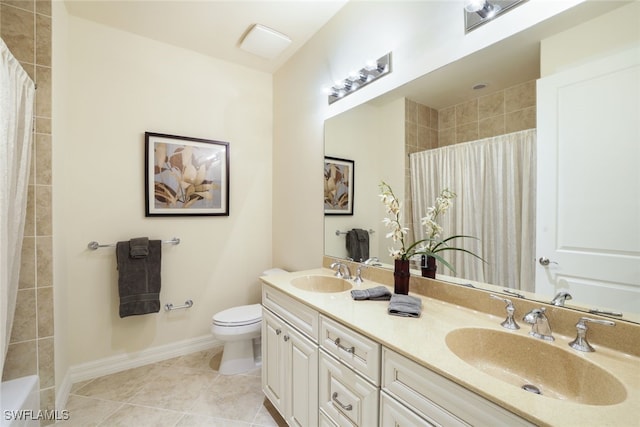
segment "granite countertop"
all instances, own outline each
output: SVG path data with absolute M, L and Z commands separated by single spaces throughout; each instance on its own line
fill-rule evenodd
M 640 358 L 601 346 L 594 353 L 584 353 L 573 350 L 567 345 L 574 337 L 555 334 L 556 342 L 540 342 L 566 352 L 568 357 L 576 356 L 596 365 L 616 377 L 625 387 L 627 398 L 620 403 L 612 405 L 591 405 L 529 393 L 477 369 L 454 354 L 445 343 L 447 334 L 456 329 L 472 327 L 504 332 L 532 339 L 528 334 L 529 326 L 520 322 L 521 330 L 512 331 L 502 328 L 499 324 L 505 319 L 417 294 L 410 294 L 422 299 L 423 306 L 420 318 L 409 318 L 387 315 L 388 301 L 354 301 L 349 291 L 330 293 L 311 292 L 294 287 L 291 283 L 292 278 L 311 275 L 333 275 L 334 271 L 324 268 L 310 270 L 260 277 L 263 282 L 306 304 L 321 313 L 357 331 L 404 356 L 536 424 L 559 426 L 577 425 L 584 426 L 638 426 L 640 402 Z M 352 284 L 354 289 L 367 289 L 381 284 L 366 279 L 361 285 Z M 598 389 L 602 384 L 593 384 Z M 607 393 L 604 389 L 597 393 Z

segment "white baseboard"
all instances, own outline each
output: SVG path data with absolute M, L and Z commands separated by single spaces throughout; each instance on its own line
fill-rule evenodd
M 77 365 L 71 366 L 68 370 L 61 383 L 57 388 L 56 399 L 56 407 L 64 410 L 73 384 L 79 382 L 84 381 L 165 360 L 199 351 L 204 351 L 224 344 L 210 335 L 203 336 L 151 348 L 140 351 L 105 358 Z

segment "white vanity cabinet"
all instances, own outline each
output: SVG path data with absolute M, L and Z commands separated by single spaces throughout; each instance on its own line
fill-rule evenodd
M 326 419 L 325 424 L 348 427 L 357 426 L 366 427 L 378 425 L 379 390 L 380 378 L 380 344 L 324 316 L 320 316 L 320 327 L 319 394 L 319 406 L 321 414 L 321 419 Z
M 262 360 L 262 390 L 290 426 L 318 426 L 318 313 L 307 306 L 267 286 L 263 286 Z
M 496 427 L 535 426 L 514 414 L 411 360 L 387 348 L 382 349 L 382 392 L 383 396 L 381 412 L 382 416 L 381 426 L 393 425 L 412 426 L 488 426 Z M 403 416 L 405 422 L 399 422 Z

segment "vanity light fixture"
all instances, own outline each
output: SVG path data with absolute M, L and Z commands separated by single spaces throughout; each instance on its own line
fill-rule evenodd
M 467 33 L 472 30 L 521 4 L 528 0 L 465 0 L 464 15 L 465 13 L 465 29 Z
M 338 81 L 323 90 L 328 95 L 328 103 L 330 104 L 356 91 L 370 83 L 391 72 L 391 52 L 379 58 L 377 61 L 369 61 L 364 67 L 359 70 L 350 72 L 348 77 L 343 80 Z

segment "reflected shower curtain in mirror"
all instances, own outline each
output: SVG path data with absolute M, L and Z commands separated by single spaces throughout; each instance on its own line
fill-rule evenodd
M 453 239 L 451 246 L 465 248 L 482 257 L 486 264 L 469 255 L 458 251 L 447 251 L 439 253 L 457 270 L 455 276 L 470 280 L 528 291 L 534 291 L 535 210 L 536 164 L 535 156 L 536 130 L 532 129 L 411 154 L 410 158 L 411 176 L 411 191 L 415 239 L 424 239 L 424 233 L 419 224 L 428 207 L 433 206 L 442 189 L 447 188 L 457 194 L 449 211 L 437 221 L 443 228 L 442 238 L 460 234 L 473 236 L 479 239 Z M 440 266 L 437 273 L 449 275 L 454 274 Z
M 10 338 L 15 308 L 20 270 L 20 258 L 26 213 L 27 195 L 27 187 L 29 176 L 33 121 L 33 107 L 35 92 L 34 83 L 11 53 L 2 39 L 0 39 L 0 335 L 3 347 L 0 362 L 0 372 L 2 371 Z

